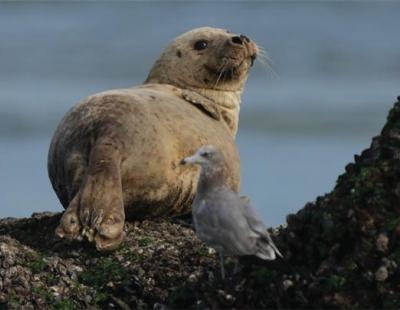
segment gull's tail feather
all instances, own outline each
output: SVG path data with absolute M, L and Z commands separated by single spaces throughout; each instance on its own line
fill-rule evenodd
M 266 237 L 270 246 L 274 249 L 275 252 L 279 257 L 284 258 L 283 256 L 276 246 L 268 233 L 267 233 Z
M 275 260 L 277 255 L 278 256 L 282 258 L 283 258 L 283 256 L 274 243 L 268 233 L 267 231 L 266 233 L 263 237 L 265 238 L 260 239 L 258 245 L 259 249 L 256 254 L 256 256 L 262 259 L 267 260 Z
M 274 250 L 270 245 L 266 244 L 260 244 L 259 247 L 259 249 L 255 255 L 260 258 L 264 260 L 275 260 L 276 258 L 276 254 Z

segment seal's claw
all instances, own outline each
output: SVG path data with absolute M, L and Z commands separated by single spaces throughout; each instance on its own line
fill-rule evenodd
M 125 237 L 124 226 L 125 217 L 123 212 L 119 214 L 118 210 L 114 210 L 110 214 L 104 217 L 102 213 L 93 224 L 95 227 L 95 233 L 94 240 L 98 251 L 111 251 L 117 248 L 121 244 Z
M 122 215 L 123 216 L 116 214 L 112 214 L 97 227 L 97 231 L 99 235 L 106 238 L 111 239 L 117 238 L 121 233 L 123 231 L 124 223 L 124 216 Z
M 95 231 L 92 229 L 88 227 L 84 227 L 81 234 L 82 237 L 86 237 L 89 242 L 92 242 L 94 239 Z
M 71 223 L 71 222 L 67 215 L 67 219 L 65 220 L 62 219 L 60 225 L 57 227 L 55 232 L 57 236 L 71 240 L 76 239 L 78 239 L 80 230 L 80 225 L 76 223 Z
M 62 227 L 60 226 L 58 226 L 55 231 L 55 233 L 58 237 L 63 238 L 67 235 L 66 234 Z
M 125 218 L 123 212 L 121 215 L 117 214 L 112 214 L 105 218 L 103 216 L 103 212 L 99 212 L 99 216 L 95 216 L 96 210 L 92 210 L 92 218 L 96 220 L 91 223 L 91 227 L 87 226 L 83 228 L 81 235 L 86 238 L 90 242 L 95 242 L 97 250 L 103 252 L 107 251 L 111 251 L 117 248 L 123 241 L 125 236 L 125 232 L 123 231 Z M 112 211 L 116 212 L 115 210 Z
M 90 210 L 87 208 L 81 208 L 80 215 L 80 219 L 83 225 L 85 226 L 89 226 L 90 224 Z
M 121 244 L 125 238 L 126 234 L 123 230 L 117 237 L 112 239 L 106 238 L 102 236 L 98 233 L 95 238 L 96 249 L 101 252 L 105 252 L 112 251 L 118 248 Z
M 77 212 L 77 203 L 79 199 L 78 194 L 71 202 L 69 206 L 62 216 L 60 223 L 55 232 L 60 238 L 65 238 L 71 240 L 75 239 L 79 239 L 81 227 L 80 221 Z

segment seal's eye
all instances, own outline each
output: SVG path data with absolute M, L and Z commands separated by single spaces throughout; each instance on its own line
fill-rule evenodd
M 198 40 L 200 41 L 196 41 L 194 45 L 194 49 L 197 50 L 204 50 L 208 45 L 208 41 L 204 40 Z

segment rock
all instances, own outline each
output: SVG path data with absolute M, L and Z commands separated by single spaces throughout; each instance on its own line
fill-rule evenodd
M 288 280 L 284 280 L 282 284 L 283 284 L 283 287 L 285 291 L 292 287 L 294 284 L 292 280 L 286 279 Z
M 388 278 L 389 274 L 387 268 L 384 266 L 382 266 L 378 268 L 378 269 L 375 273 L 375 280 L 379 282 L 383 282 Z
M 386 252 L 388 249 L 389 238 L 385 235 L 387 234 L 380 233 L 382 234 L 379 234 L 376 240 L 376 246 L 378 251 L 382 252 Z

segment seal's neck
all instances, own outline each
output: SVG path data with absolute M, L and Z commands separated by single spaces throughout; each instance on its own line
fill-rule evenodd
M 234 139 L 238 129 L 238 127 L 241 97 L 243 91 L 242 88 L 238 90 L 221 90 L 198 88 L 193 86 L 183 85 L 179 83 L 172 83 L 166 80 L 151 78 L 149 76 L 143 85 L 163 85 L 171 88 L 172 91 L 178 96 L 182 97 L 183 92 L 187 90 L 197 94 L 211 104 L 211 110 L 217 110 L 217 114 L 220 115 L 221 120 L 226 126 Z M 202 105 L 201 104 L 203 100 L 200 98 L 194 98 L 194 102 L 183 96 L 186 101 Z M 207 106 L 205 110 L 210 110 Z
M 241 100 L 242 90 L 236 91 L 226 91 L 209 89 L 197 88 L 189 88 L 193 91 L 197 93 L 214 102 L 221 115 L 222 120 L 227 126 L 233 137 L 235 137 L 238 129 L 239 116 Z

